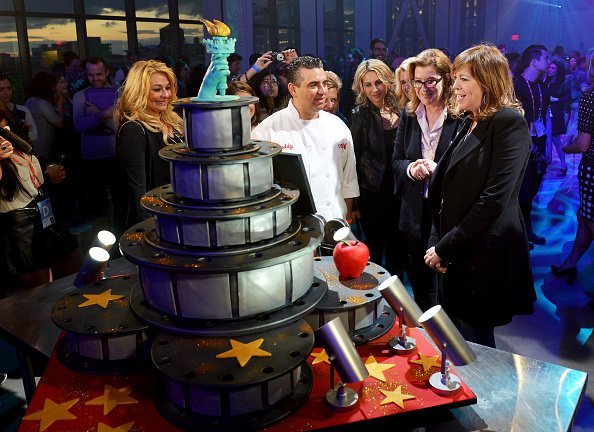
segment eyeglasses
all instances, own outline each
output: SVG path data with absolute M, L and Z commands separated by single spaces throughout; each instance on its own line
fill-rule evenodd
M 424 81 L 420 80 L 412 80 L 411 82 L 415 88 L 419 89 L 423 87 L 424 86 L 428 89 L 432 89 L 436 87 L 438 83 L 442 81 L 443 77 L 438 78 L 440 79 L 432 78 L 428 79 Z
M 274 80 L 265 80 L 261 82 L 263 83 L 262 84 L 266 86 L 278 86 L 278 81 Z

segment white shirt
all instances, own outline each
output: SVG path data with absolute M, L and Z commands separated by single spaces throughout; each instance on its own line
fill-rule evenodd
M 13 201 L 0 199 L 0 213 L 6 213 L 10 211 L 23 208 L 29 203 L 38 195 L 38 186 L 35 185 L 36 180 L 43 184 L 44 179 L 42 169 L 36 156 L 14 152 L 11 158 L 17 170 L 17 174 L 21 180 L 21 184 L 28 193 L 23 192 L 20 188 L 17 188 Z
M 447 108 L 445 108 L 431 129 L 429 127 L 428 119 L 425 106 L 420 103 L 415 112 L 421 131 L 421 146 L 422 158 L 425 159 L 435 160 L 436 150 L 443 130 L 443 126 L 447 115 Z M 424 188 L 423 197 L 428 198 L 429 178 L 424 180 Z M 412 180 L 412 176 L 410 171 L 412 163 L 408 165 L 407 173 Z
M 252 138 L 275 142 L 283 148 L 283 152 L 301 154 L 318 214 L 322 215 L 327 221 L 336 218 L 345 218 L 347 209 L 344 199 L 358 197 L 359 193 L 357 178 L 353 143 L 350 131 L 340 118 L 324 111 L 319 111 L 319 117 L 311 120 L 300 119 L 299 114 L 291 100 L 288 107 L 271 115 L 258 125 L 252 132 Z

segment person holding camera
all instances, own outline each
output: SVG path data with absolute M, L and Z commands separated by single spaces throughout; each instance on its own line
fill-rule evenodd
M 247 82 L 255 78 L 259 74 L 260 74 L 275 62 L 278 62 L 286 65 L 298 57 L 297 53 L 295 49 L 288 49 L 279 53 L 268 51 L 258 57 L 252 66 L 243 74 L 239 76 L 238 81 Z
M 66 174 L 62 166 L 49 164 L 44 172 L 37 157 L 18 148 L 13 147 L 13 143 L 0 137 L 0 273 L 5 274 L 14 274 L 25 288 L 31 288 L 71 274 L 77 271 L 82 263 L 82 255 L 75 237 L 70 234 L 64 225 L 55 222 L 49 198 L 41 192 L 45 174 L 51 183 L 58 183 L 64 180 Z M 0 111 L 0 127 L 6 127 L 5 113 Z

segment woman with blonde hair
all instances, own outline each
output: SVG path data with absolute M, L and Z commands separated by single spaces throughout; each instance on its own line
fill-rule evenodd
M 519 191 L 530 154 L 531 137 L 520 103 L 516 98 L 507 60 L 494 45 L 477 45 L 466 50 L 457 56 L 453 64 L 454 94 L 450 101 L 452 114 L 465 118 L 461 130 L 444 153 L 433 173 L 429 194 L 434 227 L 425 261 L 428 266 L 442 274 L 441 283 L 442 305 L 467 340 L 495 348 L 494 327 L 509 323 L 514 315 L 532 313 L 535 297 L 526 230 L 518 200 Z
M 392 159 L 392 167 L 402 195 L 399 228 L 404 234 L 411 261 L 412 277 L 410 278 L 414 296 L 421 309 L 426 310 L 438 303 L 436 275 L 425 264 L 423 258 L 427 249 L 431 228 L 431 219 L 427 192 L 431 175 L 437 163 L 454 137 L 458 126 L 458 121 L 452 117 L 447 108 L 447 102 L 451 94 L 451 62 L 443 52 L 437 49 L 429 49 L 420 53 L 409 62 L 408 69 L 408 81 L 414 90 L 410 92 L 411 99 L 402 112 Z
M 183 142 L 183 120 L 173 109 L 171 102 L 176 98 L 177 84 L 174 72 L 162 62 L 152 60 L 136 62 L 131 68 L 116 104 L 114 115 L 117 131 L 116 147 L 118 162 L 124 178 L 128 200 L 128 211 L 127 222 L 128 226 L 140 221 L 150 215 L 140 206 L 140 197 L 150 189 L 169 183 L 170 179 L 168 163 L 158 157 L 158 151 L 166 145 Z
M 402 276 L 404 263 L 399 253 L 403 248 L 399 237 L 396 219 L 399 208 L 398 201 L 394 195 L 394 177 L 391 167 L 391 157 L 394 145 L 394 140 L 399 121 L 399 108 L 395 92 L 396 86 L 393 73 L 382 60 L 370 59 L 359 64 L 353 79 L 352 89 L 356 97 L 351 119 L 351 132 L 353 139 L 360 193 L 357 203 L 366 242 L 370 250 L 371 261 L 382 264 L 382 258 L 385 252 L 385 267 L 390 273 Z
M 408 65 L 414 60 L 413 56 L 404 60 L 395 71 L 396 85 L 396 94 L 398 102 L 401 107 L 404 107 L 411 99 L 413 90 L 408 78 Z

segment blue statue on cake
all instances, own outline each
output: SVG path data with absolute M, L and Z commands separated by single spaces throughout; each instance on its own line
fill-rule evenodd
M 233 95 L 226 95 L 227 83 L 227 77 L 230 73 L 227 60 L 228 56 L 235 51 L 236 38 L 229 38 L 230 30 L 228 26 L 222 22 L 215 19 L 211 21 L 204 19 L 199 20 L 206 26 L 208 33 L 214 37 L 211 39 L 204 39 L 202 43 L 205 45 L 208 53 L 212 54 L 211 62 L 208 68 L 202 84 L 198 93 L 197 97 L 191 99 L 194 101 L 205 102 L 213 102 L 237 100 L 240 97 Z

